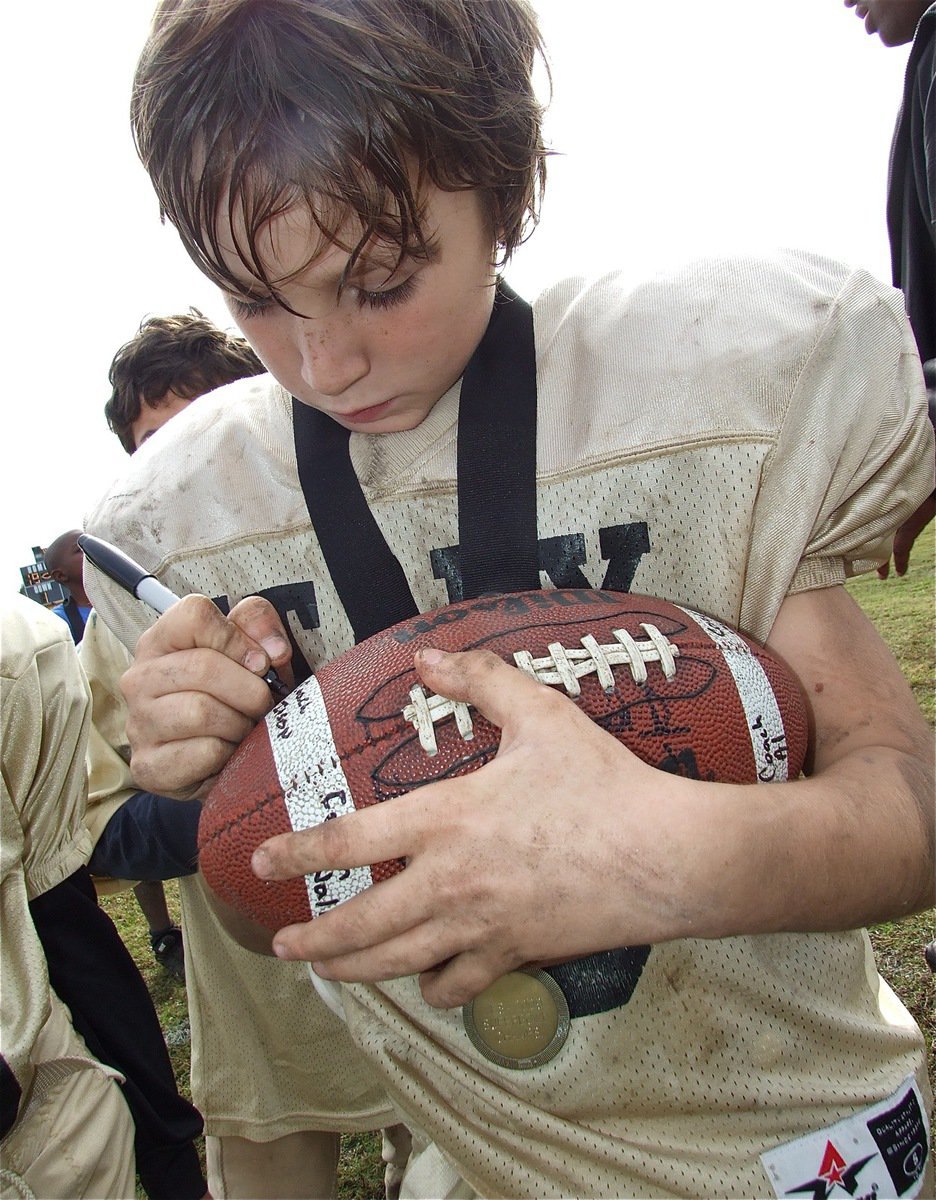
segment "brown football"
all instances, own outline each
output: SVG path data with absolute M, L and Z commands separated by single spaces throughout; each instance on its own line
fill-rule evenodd
M 251 872 L 252 850 L 272 835 L 309 827 L 433 782 L 483 767 L 497 752 L 500 731 L 473 709 L 425 692 L 412 667 L 415 650 L 428 645 L 450 651 L 486 647 L 548 685 L 562 688 L 587 715 L 651 766 L 700 779 L 743 784 L 794 779 L 803 767 L 808 741 L 807 708 L 797 679 L 773 654 L 719 621 L 669 602 L 644 596 L 583 589 L 517 593 L 458 602 L 404 621 L 344 652 L 277 704 L 234 753 L 204 804 L 199 831 L 200 866 L 207 883 L 224 903 L 270 929 L 311 919 L 404 867 L 402 860 L 320 873 L 284 882 L 262 882 Z

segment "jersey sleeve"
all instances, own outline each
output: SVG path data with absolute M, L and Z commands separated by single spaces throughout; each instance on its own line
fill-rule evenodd
M 84 759 L 88 712 L 87 690 L 68 628 L 32 600 L 15 596 L 0 608 L 0 746 L 3 750 L 0 777 L 0 961 L 0 1029 L 2 1100 L 0 1119 L 4 1135 L 23 1108 L 35 1070 L 34 1047 L 41 1030 L 56 1014 L 44 953 L 33 924 L 28 902 L 59 884 L 87 861 L 92 844 L 81 823 L 85 797 Z
M 839 584 L 888 560 L 895 531 L 933 489 L 933 430 L 928 420 L 922 370 L 900 293 L 860 270 L 850 273 L 831 303 L 796 381 L 773 448 L 765 462 L 752 535 L 746 605 L 753 611 L 761 601 L 761 594 L 781 581 L 771 578 L 778 549 L 796 537 L 804 547 L 792 579 L 785 581 L 785 592 L 797 592 Z
M 2 612 L 2 716 L 3 775 L 6 794 L 24 834 L 23 851 L 27 890 L 30 901 L 58 884 L 88 860 L 92 843 L 82 824 L 86 800 L 85 751 L 90 720 L 88 689 L 68 629 L 30 599 Z

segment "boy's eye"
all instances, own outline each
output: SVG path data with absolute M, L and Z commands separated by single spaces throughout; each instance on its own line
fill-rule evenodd
M 247 320 L 262 316 L 272 311 L 276 305 L 274 300 L 270 297 L 239 297 L 228 293 L 227 299 L 234 315 L 238 318 Z
M 404 302 L 410 298 L 416 287 L 416 274 L 413 274 L 396 286 L 378 291 L 369 291 L 360 287 L 356 289 L 360 306 L 376 309 L 385 309 Z

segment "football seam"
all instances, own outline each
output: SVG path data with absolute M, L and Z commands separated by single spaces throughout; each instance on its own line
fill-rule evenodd
M 242 826 L 248 820 L 262 813 L 266 807 L 283 799 L 283 793 L 269 794 L 254 807 L 235 818 L 226 818 L 223 825 L 215 825 L 204 839 L 199 839 L 200 843 L 199 854 L 202 848 L 219 839 Z
M 399 737 L 400 727 L 396 726 L 381 734 L 373 734 L 369 732 L 363 739 L 356 741 L 346 749 L 340 749 L 335 745 L 338 756 L 338 761 L 343 767 L 345 762 L 353 760 L 373 747 L 380 748 L 384 742 Z M 677 657 L 684 660 L 696 657 L 707 662 L 711 656 L 712 642 L 704 640 L 696 640 L 685 644 L 678 644 L 680 652 Z M 400 708 L 384 716 L 370 718 L 372 724 L 395 721 L 402 717 L 405 728 L 418 738 L 418 729 L 413 722 L 402 716 L 409 704 L 405 704 Z M 752 654 L 762 666 L 771 659 L 760 652 L 760 648 L 749 643 L 748 647 Z M 575 704 L 578 698 L 567 694 L 561 683 L 542 683 L 552 690 L 560 690 Z M 507 656 L 499 655 L 503 661 L 521 671 Z M 649 685 L 632 681 L 634 687 L 641 689 Z M 581 711 L 590 716 L 581 706 L 577 704 Z M 419 684 L 418 675 L 414 672 L 417 684 Z M 679 669 L 677 664 L 675 679 Z M 450 698 L 442 697 L 453 703 Z M 331 727 L 331 719 L 329 715 L 329 724 Z M 697 651 L 694 657 L 692 650 Z M 488 719 L 488 723 L 496 728 Z M 484 719 L 483 714 L 477 713 Z M 360 719 L 355 717 L 356 722 Z M 614 664 L 620 666 L 625 664 Z
M 395 741 L 400 735 L 400 727 L 396 726 L 380 734 L 368 733 L 367 737 L 355 743 L 347 749 L 339 749 L 335 746 L 338 762 L 343 768 L 346 763 L 352 763 L 363 754 L 372 749 L 381 750 L 386 743 Z M 201 845 L 207 845 L 241 827 L 247 819 L 261 814 L 269 805 L 282 800 L 286 790 L 283 786 L 278 793 L 269 794 L 247 813 L 235 818 L 226 818 L 223 825 L 214 827 Z M 699 640 L 680 647 L 684 659 L 690 656 L 693 649 L 699 651 L 710 650 L 710 643 Z M 755 658 L 762 662 L 769 661 L 769 657 L 765 660 L 756 646 L 749 646 Z M 412 737 L 418 735 L 411 722 L 404 719 L 405 728 Z M 402 708 L 395 713 L 377 720 L 389 722 L 402 715 Z M 553 689 L 560 688 L 560 684 L 542 684 Z M 635 687 L 642 688 L 646 685 L 633 683 Z M 509 659 L 501 655 L 502 660 L 509 663 Z M 575 704 L 577 698 L 569 697 Z

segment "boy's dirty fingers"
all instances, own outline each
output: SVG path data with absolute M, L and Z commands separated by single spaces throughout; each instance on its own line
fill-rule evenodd
M 263 675 L 271 666 L 285 662 L 289 657 L 289 643 L 275 610 L 268 602 L 257 596 L 248 597 L 233 608 L 227 617 L 208 597 L 195 594 L 185 597 L 163 614 L 152 628 L 143 634 L 138 644 L 135 657 L 137 661 L 160 657 L 173 652 L 199 648 L 217 651 L 255 674 Z
M 218 739 L 207 737 L 167 743 L 159 746 L 134 748 L 131 759 L 131 768 L 135 784 L 139 789 L 179 800 L 202 799 L 208 794 L 218 774 L 235 748 L 235 744 Z
M 293 680 L 291 668 L 292 647 L 279 615 L 269 601 L 259 596 L 247 596 L 231 609 L 228 618 L 251 641 L 260 645 L 269 658 L 271 666 L 276 669 L 283 681 L 291 685 Z
M 415 658 L 416 670 L 425 686 L 450 699 L 468 703 L 501 730 L 501 754 L 513 746 L 516 740 L 540 721 L 561 722 L 557 727 L 590 731 L 592 722 L 558 690 L 541 683 L 492 652 L 484 650 L 447 653 L 431 647 L 419 651 Z
M 131 769 L 135 785 L 142 789 L 182 799 L 204 794 L 209 781 L 223 766 L 233 751 L 271 704 L 268 685 L 219 652 L 194 648 L 136 662 L 120 681 L 127 703 L 126 737 L 131 749 Z
M 419 986 L 424 1000 L 432 1007 L 443 1009 L 456 1008 L 469 1002 L 496 980 L 512 969 L 513 964 L 493 959 L 482 950 L 476 950 L 458 955 L 449 961 L 419 975 Z
M 273 939 L 273 949 L 279 958 L 312 962 L 322 978 L 351 982 L 393 978 L 414 973 L 433 965 L 437 960 L 427 942 L 426 931 L 432 926 L 431 915 L 424 895 L 411 889 L 400 875 L 378 884 L 355 897 L 306 923 L 287 926 L 277 931 Z
M 450 699 L 469 703 L 483 713 L 493 724 L 503 729 L 518 712 L 518 699 L 525 694 L 543 690 L 541 685 L 490 651 L 478 650 L 450 653 L 433 648 L 419 650 L 415 658 L 415 666 L 422 682 L 434 691 Z
M 422 798 L 399 797 L 391 803 L 375 805 L 298 832 L 280 834 L 264 841 L 254 853 L 251 865 L 260 878 L 281 880 L 325 870 L 343 870 L 408 856 L 418 841 L 425 805 Z
M 263 677 L 276 662 L 291 681 L 288 665 L 289 644 L 274 609 L 260 597 L 252 597 L 235 607 L 228 618 L 205 596 L 189 595 L 171 607 L 140 640 L 134 662 L 119 684 L 128 705 L 127 734 L 131 749 L 134 780 L 138 786 L 160 794 L 186 798 L 203 793 L 239 743 L 270 708 L 274 698 Z

